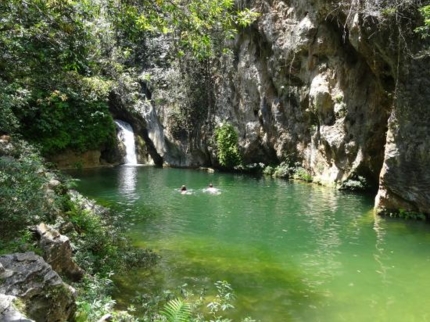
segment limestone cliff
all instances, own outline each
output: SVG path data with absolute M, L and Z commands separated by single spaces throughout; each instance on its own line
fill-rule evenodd
M 429 158 L 430 110 L 427 105 L 430 98 L 430 92 L 426 91 L 429 81 L 429 42 L 421 39 L 413 30 L 423 23 L 418 11 L 425 3 L 421 0 L 367 1 L 351 0 L 338 1 L 326 0 L 237 0 L 236 5 L 241 8 L 247 7 L 259 12 L 261 16 L 251 26 L 241 31 L 229 45 L 233 54 L 218 57 L 210 61 L 199 62 L 186 57 L 179 60 L 171 54 L 169 41 L 163 36 L 146 39 L 139 73 L 119 82 L 120 86 L 112 91 L 109 102 L 112 115 L 131 124 L 137 134 L 139 161 L 183 167 L 218 166 L 218 160 L 214 137 L 214 129 L 223 122 L 230 122 L 239 134 L 239 144 L 244 163 L 278 164 L 285 161 L 301 166 L 311 174 L 314 182 L 340 187 L 350 186 L 354 182 L 358 182 L 377 194 L 375 208 L 381 213 L 399 209 L 429 213 L 430 199 L 425 190 L 430 177 L 427 165 Z M 98 160 L 117 160 L 115 155 L 97 156 Z
M 429 213 L 430 199 L 425 188 L 430 179 L 430 171 L 426 166 L 429 160 L 430 109 L 426 106 L 430 95 L 426 90 L 429 81 L 429 56 L 423 52 L 430 45 L 422 41 L 413 30 L 422 22 L 418 13 L 420 3 L 409 1 L 396 1 L 390 4 L 379 1 L 360 1 L 298 0 L 294 1 L 267 0 L 237 1 L 238 5 L 253 8 L 262 14 L 254 24 L 241 32 L 232 46 L 234 54 L 217 60 L 208 68 L 183 68 L 189 77 L 200 71 L 200 86 L 186 86 L 187 78 L 182 76 L 181 81 L 169 82 L 165 77 L 163 86 L 151 87 L 153 99 L 158 102 L 157 110 L 163 125 L 166 151 L 162 155 L 173 166 L 216 165 L 216 150 L 213 143 L 213 130 L 220 122 L 231 122 L 239 134 L 241 151 L 245 162 L 279 163 L 286 160 L 298 162 L 311 173 L 315 182 L 339 186 L 351 180 L 362 180 L 375 192 L 379 189 L 375 206 L 380 211 L 389 211 L 401 208 Z M 180 120 L 175 112 L 181 104 L 169 102 L 165 95 L 182 97 L 182 101 L 199 108 L 200 114 L 183 113 L 189 121 Z M 208 92 L 205 103 L 193 98 L 203 87 Z M 178 133 L 178 123 L 193 125 Z

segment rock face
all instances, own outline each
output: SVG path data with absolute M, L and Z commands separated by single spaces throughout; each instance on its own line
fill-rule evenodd
M 182 167 L 217 166 L 217 153 L 214 141 L 214 130 L 223 122 L 230 122 L 239 134 L 239 144 L 244 163 L 256 163 L 275 164 L 283 162 L 298 164 L 311 174 L 314 182 L 335 186 L 348 186 L 348 182 L 358 182 L 376 194 L 375 208 L 378 213 L 402 209 L 430 214 L 430 196 L 426 191 L 430 178 L 430 169 L 427 165 L 430 160 L 428 137 L 430 133 L 430 93 L 427 89 L 430 81 L 429 38 L 423 40 L 413 30 L 424 23 L 418 12 L 421 1 L 342 0 L 242 0 L 236 2 L 236 6 L 251 8 L 261 14 L 255 23 L 241 31 L 230 46 L 234 54 L 217 58 L 210 62 L 198 62 L 185 59 L 178 61 L 169 53 L 169 41 L 161 37 L 148 39 L 142 53 L 142 74 L 134 76 L 134 81 L 122 80 L 121 86 L 112 92 L 109 102 L 112 115 L 131 124 L 137 136 L 140 161 Z M 100 154 L 89 158 L 99 162 Z
M 84 272 L 72 259 L 72 248 L 68 237 L 59 233 L 59 232 L 43 223 L 41 223 L 36 227 L 36 231 L 39 236 L 39 246 L 44 252 L 44 258 L 48 264 L 50 264 L 53 270 L 59 274 L 64 275 L 74 281 L 80 280 L 83 276 Z
M 98 167 L 103 165 L 103 161 L 101 157 L 101 152 L 97 150 L 90 150 L 92 151 L 87 151 L 83 153 L 79 153 L 72 151 L 66 151 L 60 154 L 54 155 L 49 158 L 49 161 L 57 164 L 59 168 L 66 169 L 73 169 Z
M 160 82 L 152 87 L 151 99 L 158 102 L 157 110 L 164 129 L 163 160 L 174 166 L 216 165 L 217 160 L 213 137 L 215 127 L 223 122 L 230 122 L 238 132 L 240 148 L 245 163 L 279 163 L 283 161 L 297 162 L 312 174 L 313 181 L 328 185 L 340 186 L 351 180 L 359 181 L 378 193 L 375 205 L 377 212 L 401 209 L 430 213 L 430 197 L 425 191 L 430 178 L 429 159 L 430 110 L 428 104 L 430 93 L 425 90 L 430 80 L 428 54 L 422 53 L 430 46 L 412 31 L 421 23 L 416 4 L 411 1 L 393 4 L 384 4 L 380 1 L 361 1 L 297 0 L 290 1 L 272 0 L 247 0 L 239 3 L 262 13 L 257 21 L 238 35 L 234 47 L 234 55 L 220 59 L 217 65 L 211 65 L 210 87 L 203 72 L 200 79 L 196 75 L 197 67 L 188 72 L 189 79 L 193 77 L 200 80 L 201 86 L 190 91 L 179 82 Z M 171 112 L 179 107 L 165 97 L 175 97 L 196 105 L 203 117 L 188 113 L 192 128 L 178 132 L 178 115 Z M 194 104 L 188 97 L 205 87 L 209 98 L 205 104 Z M 165 75 L 175 74 L 170 68 Z M 175 79 L 166 75 L 164 80 Z
M 7 322 L 19 321 L 22 322 L 34 322 L 34 320 L 29 319 L 26 317 L 19 311 L 14 303 L 18 300 L 15 296 L 0 294 L 0 321 Z
M 7 274 L 1 278 L 0 293 L 9 296 L 13 296 L 19 298 L 25 306 L 28 316 L 38 322 L 49 322 L 68 321 L 72 320 L 76 307 L 74 289 L 63 282 L 60 277 L 40 256 L 36 255 L 32 252 L 26 252 L 0 256 L 0 263 Z M 6 308 L 3 312 L 5 314 L 12 314 L 10 309 Z
M 224 92 L 231 93 L 235 113 L 229 117 L 237 127 L 246 161 L 255 163 L 255 156 L 272 152 L 273 160 L 279 162 L 288 159 L 298 161 L 312 173 L 315 181 L 325 184 L 337 184 L 360 175 L 376 187 L 383 160 L 383 148 L 390 101 L 379 83 L 378 76 L 372 72 L 365 57 L 356 50 L 345 35 L 346 31 L 338 16 L 330 16 L 331 8 L 328 3 L 296 2 L 289 6 L 283 1 L 264 2 L 262 15 L 255 26 L 242 34 L 238 41 L 239 57 L 236 67 L 237 73 L 234 80 L 227 80 L 222 86 L 235 88 Z M 221 100 L 219 109 L 227 105 Z

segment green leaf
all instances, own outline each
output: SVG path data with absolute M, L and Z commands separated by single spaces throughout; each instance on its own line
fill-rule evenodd
M 168 322 L 186 322 L 190 321 L 191 311 L 190 304 L 186 303 L 179 299 L 174 299 L 170 301 L 164 306 L 164 310 L 161 312 Z

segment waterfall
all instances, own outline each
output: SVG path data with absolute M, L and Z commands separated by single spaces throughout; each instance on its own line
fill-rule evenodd
M 125 164 L 130 165 L 136 165 L 137 163 L 137 159 L 135 145 L 134 133 L 132 128 L 130 124 L 121 120 L 115 120 L 115 122 L 120 129 L 118 133 L 118 139 L 123 142 L 126 148 L 126 154 L 124 160 Z

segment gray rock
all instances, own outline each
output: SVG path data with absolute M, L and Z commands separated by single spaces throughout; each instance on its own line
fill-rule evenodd
M 47 322 L 68 321 L 72 319 L 76 309 L 75 298 L 75 290 L 70 286 L 64 283 L 58 274 L 45 262 L 43 258 L 31 252 L 27 252 L 0 256 L 0 262 L 5 270 L 14 272 L 11 275 L 3 279 L 0 285 L 0 293 L 9 296 L 13 296 L 19 298 L 25 306 L 27 316 L 39 322 Z M 5 306 L 7 306 L 7 300 Z
M 24 315 L 19 310 L 15 304 L 17 300 L 15 296 L 0 294 L 0 321 L 5 322 L 34 322 L 34 320 L 29 319 Z
M 40 238 L 39 244 L 44 253 L 44 258 L 58 274 L 64 275 L 74 281 L 80 280 L 83 276 L 85 272 L 72 260 L 72 249 L 69 238 L 65 235 L 61 235 L 58 231 L 43 223 L 41 223 L 36 227 L 36 231 Z

